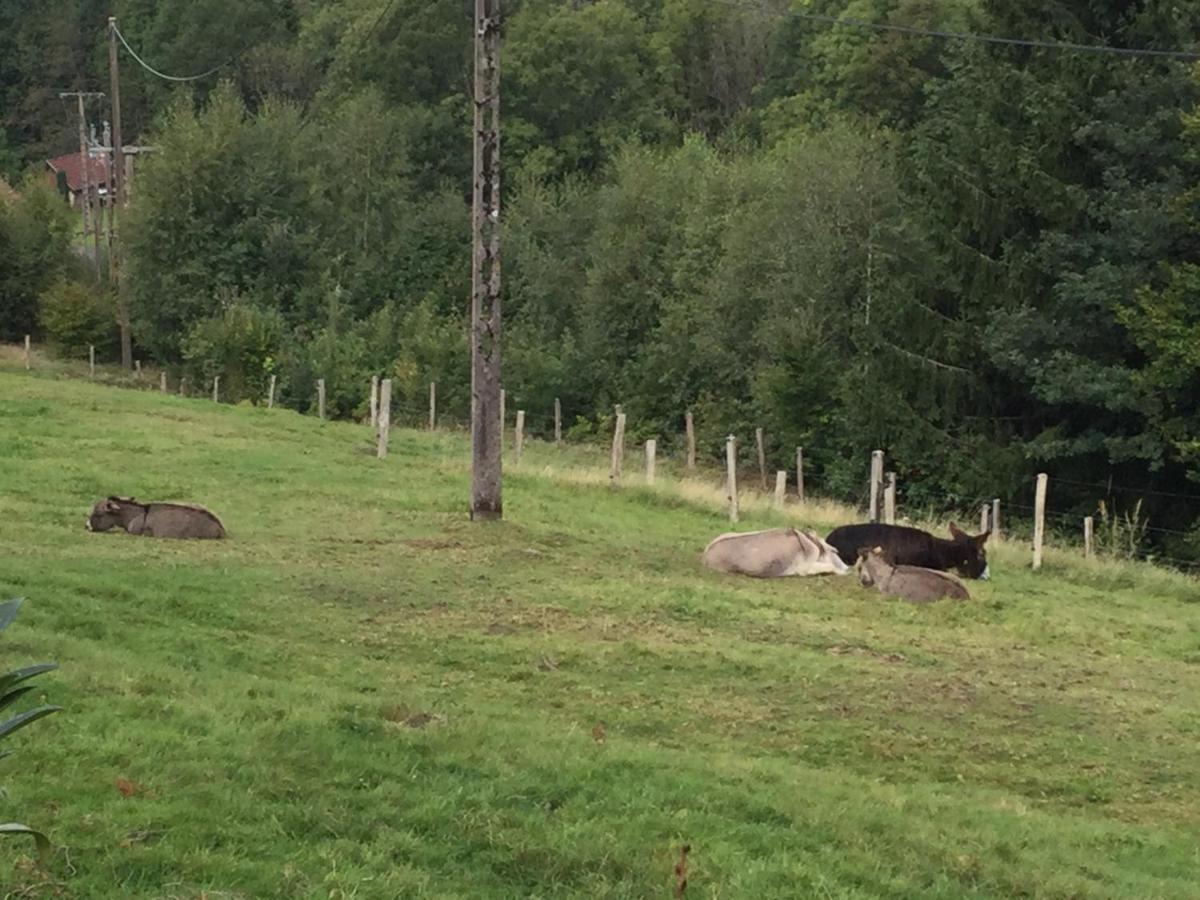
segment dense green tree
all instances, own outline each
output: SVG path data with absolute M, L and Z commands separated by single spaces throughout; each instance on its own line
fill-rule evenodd
M 905 504 L 967 504 L 996 494 L 1021 503 L 1034 471 L 1052 472 L 1059 509 L 1091 513 L 1097 491 L 1072 480 L 1172 491 L 1199 475 L 1195 293 L 1200 287 L 1196 81 L 1186 63 L 887 31 L 890 25 L 1158 50 L 1197 47 L 1200 1 L 1000 0 L 763 0 L 747 4 L 691 0 L 513 0 L 503 25 L 505 388 L 534 431 L 548 432 L 555 397 L 576 435 L 606 431 L 614 402 L 630 413 L 630 438 L 657 437 L 668 451 L 688 407 L 694 409 L 704 451 L 719 454 L 723 435 L 765 427 L 773 465 L 808 447 L 811 477 L 824 489 L 858 500 L 870 448 L 883 447 L 900 477 Z M 141 349 L 202 379 L 221 369 L 229 394 L 259 398 L 267 373 L 278 374 L 282 402 L 306 410 L 325 377 L 331 415 L 362 416 L 363 384 L 373 374 L 393 377 L 400 417 L 421 421 L 430 380 L 449 419 L 468 414 L 466 324 L 470 284 L 472 9 L 469 0 L 254 0 L 117 0 L 123 31 L 150 62 L 175 74 L 235 59 L 182 94 L 123 56 L 127 136 L 161 149 L 142 166 L 135 203 L 123 218 L 126 278 Z M 74 119 L 53 97 L 58 87 L 106 83 L 105 15 L 95 0 L 54 0 L 52 16 L 0 10 L 0 108 L 9 145 L 23 161 L 74 149 Z M 65 237 L 51 224 L 64 209 L 45 188 L 37 212 L 0 210 L 1 271 L 3 326 L 15 336 L 41 322 L 65 336 L 87 330 L 93 294 L 63 281 Z M 1153 494 L 1146 507 L 1159 524 L 1184 529 L 1197 511 Z
M 669 136 L 674 130 L 662 101 L 663 92 L 651 35 L 644 21 L 621 0 L 600 0 L 592 4 L 565 4 L 549 0 L 528 0 L 508 22 L 504 61 L 506 84 L 506 151 L 519 162 L 520 169 L 536 175 L 596 170 L 624 141 L 633 138 L 652 141 Z
M 1136 379 L 1137 355 L 1117 312 L 1141 284 L 1155 280 L 1159 263 L 1176 255 L 1181 239 L 1168 204 L 1198 174 L 1181 138 L 1180 108 L 1189 108 L 1196 97 L 1185 67 L 1179 63 L 1105 58 L 1057 51 L 971 47 L 956 51 L 949 78 L 932 87 L 926 113 L 913 135 L 911 162 L 936 248 L 935 304 L 954 321 L 968 326 L 959 362 L 986 360 L 979 412 L 989 416 L 999 439 L 1020 441 L 1028 458 L 1098 474 L 1153 471 L 1170 464 L 1170 455 L 1147 429 L 1147 398 Z M 1067 40 L 1112 33 L 1138 35 L 1144 17 L 1157 18 L 1153 8 L 1139 14 L 1122 6 L 1095 6 L 1052 17 L 1007 6 L 993 13 L 992 28 L 1005 33 L 1032 28 L 1035 21 Z M 1160 39 L 1182 44 L 1195 40 L 1194 26 L 1182 22 Z
M 219 308 L 219 295 L 235 292 L 250 302 L 287 314 L 309 305 L 306 299 L 314 289 L 310 274 L 314 268 L 313 205 L 305 169 L 310 165 L 298 113 L 291 105 L 271 104 L 252 117 L 230 85 L 216 90 L 200 114 L 193 111 L 189 96 L 182 96 L 172 107 L 155 138 L 160 150 L 145 163 L 139 181 L 137 210 L 128 218 L 126 243 L 129 298 L 139 343 L 163 360 L 179 360 L 183 337 L 194 322 L 211 316 Z
M 67 276 L 77 274 L 80 265 L 69 248 L 75 219 L 52 188 L 40 178 L 30 177 L 22 183 L 16 198 L 0 198 L 0 341 L 18 341 L 26 334 L 39 334 L 38 298 L 50 285 Z

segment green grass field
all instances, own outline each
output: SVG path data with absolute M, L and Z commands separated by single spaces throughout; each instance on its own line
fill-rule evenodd
M 466 519 L 468 445 L 461 435 L 396 431 L 387 461 L 375 460 L 368 428 L 21 372 L 13 354 L 0 361 L 0 599 L 23 594 L 27 606 L 0 639 L 4 669 L 51 658 L 62 668 L 40 679 L 46 700 L 66 707 L 6 742 L 19 752 L 0 763 L 5 818 L 45 828 L 59 848 L 48 873 L 31 866 L 24 840 L 0 843 L 0 876 L 10 897 L 258 898 L 541 897 L 670 898 L 680 844 L 692 846 L 688 898 L 1197 897 L 1200 846 L 1200 585 L 1146 566 L 1093 564 L 1051 551 L 1044 572 L 1029 573 L 1025 547 L 1002 544 L 991 553 L 993 582 L 973 585 L 973 602 L 919 607 L 884 601 L 846 577 L 755 582 L 701 570 L 698 551 L 727 525 L 710 487 L 607 488 L 604 452 L 533 445 L 505 480 L 505 522 L 475 526 Z M 163 542 L 83 529 L 90 503 L 109 493 L 202 502 L 223 516 L 231 541 Z M 829 504 L 777 514 L 751 502 L 742 529 L 790 520 L 827 528 L 837 511 Z

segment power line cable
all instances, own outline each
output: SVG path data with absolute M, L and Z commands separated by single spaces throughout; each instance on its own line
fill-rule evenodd
M 203 73 L 189 76 L 175 76 L 166 74 L 151 66 L 137 54 L 121 32 L 114 23 L 113 29 L 120 41 L 133 58 L 145 69 L 152 74 L 162 79 L 174 82 L 189 82 L 203 79 L 210 76 L 236 60 L 249 49 L 249 45 L 225 61 Z
M 373 34 L 378 26 L 389 13 L 396 0 L 389 0 L 389 1 L 379 15 L 374 21 L 363 37 L 359 42 L 353 54 L 356 55 L 363 50 L 367 42 Z
M 1191 494 L 1151 489 L 1133 488 L 1103 483 L 1079 481 L 1058 477 L 1053 477 L 1054 482 L 1076 486 L 1101 488 L 1108 491 L 1117 491 L 1135 494 L 1144 494 L 1150 496 L 1158 496 L 1182 499 L 1200 500 L 1200 494 Z
M 1188 61 L 1200 59 L 1200 52 L 1194 51 L 1141 49 L 1008 37 L 872 22 L 860 19 L 794 11 L 779 12 L 761 4 L 742 0 L 716 0 L 724 4 L 734 7 L 753 8 L 781 18 L 791 18 L 845 27 L 851 27 L 918 36 L 1045 49 L 1138 57 L 1183 60 Z

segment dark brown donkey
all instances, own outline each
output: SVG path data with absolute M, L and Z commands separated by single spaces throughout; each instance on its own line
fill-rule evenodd
M 973 537 L 965 533 L 952 522 L 949 526 L 951 540 L 942 539 L 916 528 L 873 523 L 858 524 L 839 527 L 829 534 L 826 540 L 835 548 L 843 561 L 850 565 L 856 563 L 860 548 L 880 547 L 884 558 L 893 565 L 909 565 L 945 571 L 955 569 L 962 577 L 985 579 L 989 577 L 985 547 L 990 531 Z

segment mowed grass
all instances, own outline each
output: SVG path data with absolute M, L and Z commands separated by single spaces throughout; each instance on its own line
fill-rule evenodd
M 1200 855 L 1200 589 L 1195 581 L 1142 566 L 1094 565 L 1051 552 L 1045 571 L 1031 574 L 1024 546 L 1002 545 L 992 553 L 993 582 L 972 584 L 972 602 L 918 607 L 882 600 L 847 577 L 754 581 L 703 571 L 697 554 L 726 525 L 716 484 L 662 485 L 608 489 L 605 452 L 533 444 L 505 479 L 505 522 L 473 525 L 466 518 L 468 446 L 461 434 L 395 431 L 388 460 L 375 460 L 369 428 L 16 372 L 10 357 L 0 375 L 0 597 L 26 595 L 23 613 L 0 639 L 5 669 L 52 658 L 62 669 L 41 679 L 45 698 L 66 708 L 6 741 L 19 752 L 0 764 L 6 818 L 46 828 L 60 848 L 47 874 L 28 866 L 22 840 L 0 844 L 0 877 L 23 897 L 671 897 L 680 844 L 691 844 L 689 898 L 1196 897 Z M 90 503 L 109 493 L 201 502 L 221 514 L 232 538 L 224 542 L 163 542 L 83 529 Z M 825 529 L 839 512 L 830 503 L 780 514 L 750 501 L 740 529 L 793 521 Z

